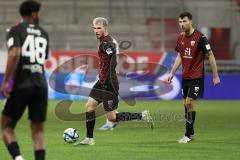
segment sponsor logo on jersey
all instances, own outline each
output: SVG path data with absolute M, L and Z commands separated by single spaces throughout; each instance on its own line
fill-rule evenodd
M 192 47 L 193 46 L 195 45 L 195 41 L 191 41 L 190 43 Z

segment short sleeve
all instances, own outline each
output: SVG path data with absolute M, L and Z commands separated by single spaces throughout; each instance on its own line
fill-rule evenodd
M 7 30 L 7 37 L 6 35 L 7 43 L 7 48 L 9 49 L 13 47 L 21 47 L 20 37 L 19 36 L 18 31 L 16 27 L 12 27 L 12 28 Z
M 179 52 L 178 46 L 178 42 L 175 48 L 176 51 Z
M 211 51 L 212 50 L 207 38 L 203 35 L 200 40 L 200 44 L 201 50 L 204 52 L 202 53 L 207 53 Z
M 177 43 L 175 49 L 178 53 L 179 52 L 179 48 L 178 43 L 179 43 L 179 39 L 178 37 Z
M 48 59 L 49 55 L 49 45 L 50 47 L 49 37 L 47 33 L 47 44 L 46 51 L 46 55 L 45 59 Z
M 116 44 L 113 42 L 104 42 L 103 47 L 103 52 L 109 56 L 113 56 L 111 55 L 116 54 Z

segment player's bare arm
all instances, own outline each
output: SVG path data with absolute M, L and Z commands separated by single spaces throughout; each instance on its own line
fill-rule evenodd
M 10 48 L 8 52 L 8 56 L 6 69 L 1 88 L 1 92 L 3 96 L 7 97 L 10 95 L 7 93 L 8 85 L 8 81 L 15 71 L 19 61 L 20 57 L 20 48 L 16 47 L 12 47 L 14 48 Z
M 206 55 L 208 58 L 211 68 L 213 75 L 213 84 L 215 85 L 220 84 L 220 79 L 218 75 L 217 66 L 216 61 L 214 55 L 212 51 L 208 52 Z
M 181 59 L 179 52 L 176 58 L 175 62 L 171 71 L 169 75 L 165 81 L 168 83 L 171 83 L 172 79 L 175 74 L 177 70 L 181 64 L 181 62 L 182 64 Z

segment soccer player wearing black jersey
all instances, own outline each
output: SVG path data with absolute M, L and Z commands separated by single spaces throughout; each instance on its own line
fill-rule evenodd
M 178 54 L 173 67 L 166 81 L 166 82 L 170 83 L 178 67 L 182 64 L 182 92 L 184 100 L 183 101 L 185 110 L 186 124 L 186 131 L 184 136 L 177 142 L 182 143 L 188 143 L 193 139 L 194 135 L 194 123 L 196 116 L 196 112 L 194 107 L 195 99 L 203 97 L 204 85 L 204 57 L 207 57 L 210 63 L 213 74 L 213 84 L 216 85 L 220 83 L 220 80 L 218 74 L 216 62 L 215 58 L 210 45 L 206 37 L 200 32 L 196 29 L 193 28 L 192 23 L 192 17 L 191 13 L 187 12 L 182 12 L 179 17 L 179 25 L 182 31 L 183 31 L 180 35 L 177 42 L 176 50 Z
M 108 20 L 102 17 L 98 17 L 93 20 L 93 30 L 97 38 L 100 42 L 98 50 L 98 55 L 100 60 L 99 71 L 99 79 L 93 87 L 90 93 L 88 101 L 86 105 L 86 123 L 87 133 L 85 139 L 81 141 L 80 144 L 87 145 L 94 145 L 95 143 L 93 137 L 93 133 L 95 122 L 95 110 L 97 106 L 102 102 L 104 109 L 107 112 L 106 115 L 109 121 L 116 122 L 134 120 L 142 120 L 146 122 L 153 129 L 153 121 L 149 111 L 144 111 L 140 113 L 134 113 L 124 112 L 116 113 L 115 111 L 118 106 L 118 92 L 119 86 L 116 71 L 115 69 L 117 64 L 117 60 L 116 54 L 118 54 L 118 45 L 116 40 L 109 35 L 108 30 Z
M 7 33 L 7 40 L 8 56 L 6 70 L 1 88 L 1 92 L 3 96 L 8 97 L 2 113 L 1 123 L 1 127 L 3 135 L 3 139 L 12 158 L 16 160 L 22 160 L 23 158 L 20 151 L 15 132 L 15 128 L 18 121 L 24 112 L 26 107 L 28 106 L 28 117 L 31 122 L 32 139 L 33 141 L 35 153 L 35 160 L 45 160 L 44 127 L 44 123 L 46 116 L 48 96 L 47 89 L 47 83 L 44 74 L 44 62 L 48 55 L 49 42 L 48 35 L 39 25 L 39 11 L 41 7 L 40 2 L 32 1 L 25 1 L 20 5 L 19 10 L 23 20 L 9 29 Z M 9 85 L 9 81 L 12 77 L 12 86 Z M 11 91 L 8 90 L 12 87 Z

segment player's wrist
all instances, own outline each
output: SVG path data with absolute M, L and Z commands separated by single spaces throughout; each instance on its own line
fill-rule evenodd
M 168 76 L 174 77 L 175 73 L 174 75 L 174 72 L 170 72 L 170 75 Z
M 7 83 L 8 81 L 7 77 L 6 79 L 5 77 L 2 82 L 3 83 Z
M 215 78 L 219 78 L 219 75 L 218 74 L 214 74 L 213 77 Z

